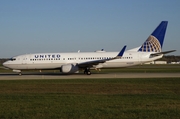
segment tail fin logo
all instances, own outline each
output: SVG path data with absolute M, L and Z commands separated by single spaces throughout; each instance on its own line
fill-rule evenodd
M 168 22 L 169 21 L 162 21 L 158 26 L 148 38 L 143 44 L 138 51 L 141 52 L 161 52 L 161 51 L 163 44 L 165 35 Z
M 150 35 L 146 41 L 144 43 L 139 50 L 141 52 L 161 52 L 161 45 L 158 39 L 152 35 Z

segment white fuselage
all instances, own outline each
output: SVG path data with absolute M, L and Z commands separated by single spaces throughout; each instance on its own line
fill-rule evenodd
M 71 64 L 76 64 L 98 60 L 110 58 L 117 56 L 118 52 L 108 52 L 101 51 L 97 52 L 85 52 L 65 53 L 47 53 L 29 54 L 21 55 L 14 57 L 10 60 L 4 63 L 3 65 L 6 67 L 17 70 L 36 69 L 60 69 L 62 65 Z M 104 63 L 100 63 L 97 65 L 95 65 L 91 68 L 97 68 L 95 69 L 102 68 L 113 68 L 126 67 L 141 64 L 155 60 L 160 58 L 164 55 L 161 55 L 156 57 L 150 58 L 150 54 L 153 52 L 140 52 L 130 51 L 126 51 L 120 59 L 116 59 L 108 61 L 107 61 Z

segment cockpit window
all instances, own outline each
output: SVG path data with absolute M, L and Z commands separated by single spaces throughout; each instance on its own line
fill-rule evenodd
M 12 58 L 9 60 L 14 61 L 16 60 L 16 58 Z

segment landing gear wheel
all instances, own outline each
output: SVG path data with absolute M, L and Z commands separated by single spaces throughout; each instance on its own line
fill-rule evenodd
M 19 75 L 20 76 L 23 74 L 20 72 Z
M 87 67 L 84 71 L 84 74 L 91 75 L 90 69 L 88 68 Z
M 87 75 L 91 75 L 91 72 L 89 71 L 86 72 Z

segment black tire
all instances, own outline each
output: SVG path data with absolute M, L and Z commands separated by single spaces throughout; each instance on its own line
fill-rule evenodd
M 87 75 L 91 75 L 91 72 L 89 71 L 86 72 Z

